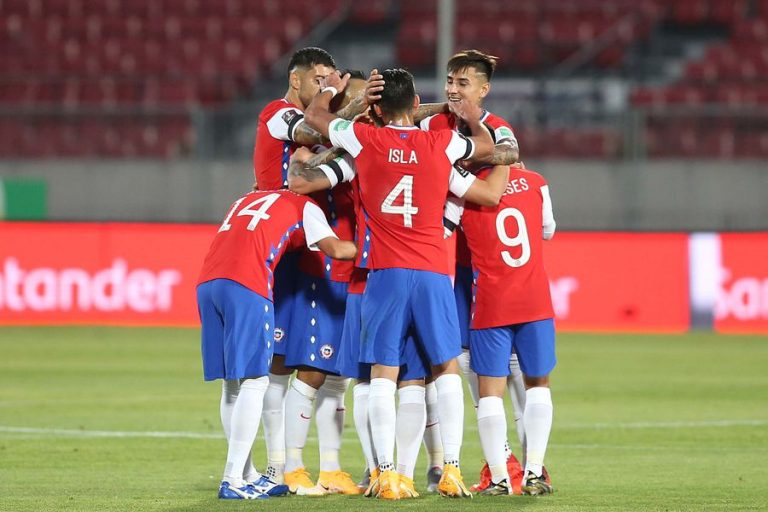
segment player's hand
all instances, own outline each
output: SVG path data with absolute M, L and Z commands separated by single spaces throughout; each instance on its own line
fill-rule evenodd
M 370 118 L 374 125 L 378 127 L 382 127 L 386 125 L 385 124 L 383 120 L 376 112 L 372 106 L 368 108 L 368 114 Z
M 296 162 L 302 163 L 306 163 L 313 155 L 312 151 L 308 148 L 303 146 L 296 149 L 291 157 L 291 163 Z
M 350 77 L 348 73 L 341 77 L 337 71 L 328 75 L 325 79 L 325 87 L 333 87 L 340 93 L 345 89 Z
M 479 122 L 482 115 L 482 110 L 478 104 L 465 100 L 460 100 L 458 101 L 449 101 L 448 106 L 450 111 L 459 118 L 466 123 Z
M 367 81 L 365 91 L 365 99 L 368 104 L 371 105 L 377 102 L 381 99 L 381 91 L 383 91 L 384 85 L 383 75 L 380 74 L 377 69 L 373 69 Z

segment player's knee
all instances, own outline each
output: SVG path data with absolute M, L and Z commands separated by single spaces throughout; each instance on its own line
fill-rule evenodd
M 270 373 L 276 375 L 290 375 L 294 370 L 285 366 L 285 356 L 277 354 L 273 356 L 272 364 L 270 368 Z
M 240 390 L 251 390 L 263 392 L 266 392 L 267 388 L 269 384 L 269 378 L 266 376 L 261 376 L 259 377 L 242 379 L 240 383 Z
M 532 377 L 524 375 L 524 381 L 526 389 L 537 387 L 549 387 L 550 383 L 548 375 L 541 377 Z
M 314 388 L 315 389 L 319 389 L 326 381 L 326 374 L 317 370 L 307 369 L 302 369 L 297 372 L 296 378 L 302 382 Z
M 345 393 L 351 380 L 346 377 L 334 375 L 327 375 L 323 384 L 323 389 L 327 391 L 328 393 L 342 395 Z

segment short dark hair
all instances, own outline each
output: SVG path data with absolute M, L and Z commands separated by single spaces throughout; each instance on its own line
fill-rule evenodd
M 339 74 L 342 78 L 346 74 L 350 74 L 350 79 L 360 79 L 365 80 L 366 78 L 364 71 L 353 69 L 343 69 L 339 70 Z
M 406 111 L 412 107 L 416 95 L 413 75 L 405 69 L 400 68 L 396 69 L 388 69 L 382 72 L 383 79 L 385 83 L 378 104 L 384 113 L 391 115 L 401 113 Z
M 334 59 L 326 50 L 316 47 L 307 47 L 299 50 L 294 53 L 288 65 L 288 72 L 289 74 L 296 68 L 308 69 L 319 64 L 335 68 L 336 66 Z
M 476 72 L 486 74 L 488 82 L 491 80 L 499 58 L 490 54 L 486 54 L 480 51 L 472 49 L 473 50 L 465 50 L 455 54 L 448 60 L 447 69 L 448 72 L 456 72 L 471 67 L 475 68 Z

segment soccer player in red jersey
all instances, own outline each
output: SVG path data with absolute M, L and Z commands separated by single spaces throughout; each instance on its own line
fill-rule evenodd
M 286 175 L 290 157 L 297 147 L 327 142 L 321 135 L 306 125 L 303 112 L 329 73 L 335 70 L 335 62 L 329 53 L 319 48 L 310 47 L 301 49 L 294 53 L 288 65 L 288 88 L 284 97 L 268 104 L 260 113 L 253 158 L 256 187 L 262 190 L 280 189 L 286 185 Z M 281 482 L 286 461 L 284 427 L 284 408 L 291 370 L 284 365 L 285 348 L 294 341 L 290 331 L 294 300 L 297 292 L 298 254 L 290 254 L 282 261 L 275 274 L 276 288 L 275 299 L 275 355 L 270 373 L 270 383 L 265 399 L 263 419 L 268 461 L 267 474 L 274 480 Z M 361 96 L 352 101 L 338 115 L 351 118 L 365 108 L 366 104 Z
M 548 186 L 543 177 L 532 171 L 512 167 L 504 196 L 497 207 L 479 207 L 468 203 L 461 222 L 470 248 L 475 279 L 470 337 L 471 366 L 479 377 L 479 399 L 477 413 L 480 439 L 491 473 L 491 485 L 483 492 L 489 494 L 511 494 L 518 482 L 511 482 L 505 460 L 506 418 L 502 400 L 510 373 L 509 356 L 516 352 L 525 383 L 526 393 L 523 420 L 526 442 L 525 467 L 521 484 L 524 494 L 545 494 L 553 491 L 543 472 L 544 457 L 552 424 L 553 409 L 549 387 L 549 375 L 556 364 L 554 318 L 548 278 L 543 263 L 543 241 L 553 238 L 555 226 Z
M 257 499 L 287 492 L 287 487 L 276 485 L 256 472 L 249 462 L 250 451 L 258 429 L 264 395 L 269 381 L 267 375 L 274 350 L 273 269 L 284 253 L 305 244 L 312 250 L 321 250 L 333 258 L 352 260 L 357 252 L 354 243 L 338 240 L 318 206 L 310 198 L 282 191 L 254 191 L 235 201 L 213 241 L 203 264 L 198 281 L 197 299 L 202 328 L 202 355 L 205 380 L 224 379 L 220 408 L 222 423 L 228 442 L 227 462 L 219 492 L 220 499 Z
M 410 72 L 398 69 L 383 71 L 384 87 L 373 111 L 387 124 L 382 128 L 342 120 L 327 111 L 329 102 L 346 84 L 348 77 L 328 76 L 325 89 L 315 97 L 306 112 L 308 124 L 329 138 L 334 146 L 344 148 L 355 160 L 361 206 L 358 218 L 358 243 L 362 245 L 356 265 L 371 270 L 362 303 L 362 334 L 361 361 L 372 363 L 369 409 L 372 434 L 379 462 L 379 498 L 399 499 L 399 477 L 394 470 L 395 392 L 400 363 L 400 355 L 408 328 L 414 327 L 422 349 L 430 361 L 441 403 L 440 412 L 445 461 L 439 492 L 449 496 L 472 496 L 463 484 L 459 467 L 459 454 L 463 432 L 463 393 L 456 356 L 461 353 L 455 304 L 448 274 L 447 256 L 443 239 L 442 213 L 448 190 L 462 197 L 473 184 L 474 175 L 456 173 L 453 163 L 474 156 L 489 156 L 493 149 L 492 139 L 480 120 L 480 109 L 468 103 L 461 103 L 455 107 L 470 128 L 471 138 L 449 131 L 424 132 L 414 126 L 413 114 L 419 103 Z M 506 168 L 495 169 L 495 177 L 506 182 Z
M 445 224 L 447 232 L 456 231 L 456 262 L 454 288 L 459 319 L 463 352 L 458 359 L 467 381 L 475 408 L 479 400 L 477 375 L 471 370 L 469 354 L 469 334 L 472 276 L 470 252 L 463 232 L 455 229 L 459 223 L 463 199 L 449 198 L 446 208 Z M 461 101 L 469 101 L 481 107 L 491 88 L 491 82 L 498 58 L 476 50 L 465 50 L 455 54 L 448 60 L 445 92 L 449 105 Z M 473 169 L 478 170 L 488 164 L 500 164 L 507 165 L 515 163 L 519 157 L 518 143 L 509 122 L 483 109 L 482 121 L 493 135 L 495 146 L 494 155 L 486 162 L 469 163 Z M 508 381 L 508 387 L 513 404 L 518 437 L 521 447 L 525 452 L 525 438 L 521 419 L 524 406 L 525 391 L 516 356 L 512 355 L 510 362 L 512 373 Z M 466 128 L 456 116 L 450 113 L 441 113 L 424 119 L 420 124 L 421 128 L 430 130 L 449 129 L 466 133 Z M 511 472 L 517 471 L 520 464 L 508 448 L 508 458 Z M 482 490 L 484 482 L 489 482 L 487 467 L 481 473 L 481 483 L 472 489 Z M 435 438 L 428 430 L 424 440 L 428 448 L 435 444 Z M 434 423 L 434 430 L 440 427 Z

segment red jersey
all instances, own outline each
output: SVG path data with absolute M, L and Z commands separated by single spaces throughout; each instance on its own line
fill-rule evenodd
M 474 299 L 471 329 L 482 329 L 528 322 L 554 317 L 548 279 L 543 262 L 543 240 L 553 237 L 555 226 L 547 183 L 543 177 L 532 171 L 512 168 L 506 190 L 497 208 L 482 207 L 467 203 L 462 219 L 462 225 L 470 248 L 475 279 Z
M 369 270 L 361 268 L 355 267 L 352 272 L 350 278 L 347 292 L 350 294 L 363 294 L 366 286 Z
M 329 224 L 342 240 L 354 240 L 355 232 L 355 212 L 352 186 L 348 183 L 340 183 L 332 189 L 314 193 L 310 195 L 322 209 Z M 312 276 L 342 282 L 348 282 L 354 266 L 354 261 L 334 260 L 321 252 L 305 250 L 302 255 L 299 262 L 299 268 L 305 273 Z
M 445 199 L 449 190 L 462 197 L 474 180 L 474 176 L 456 171 L 453 166 L 456 161 L 468 158 L 475 152 L 472 141 L 457 133 L 448 131 L 424 132 L 415 127 L 390 126 L 379 128 L 336 118 L 329 126 L 329 137 L 334 146 L 344 148 L 355 160 L 361 207 L 358 212 L 358 247 L 363 244 L 355 266 L 368 269 L 399 268 L 416 269 L 448 274 L 447 256 L 442 222 Z
M 251 192 L 234 202 L 212 243 L 200 273 L 198 284 L 222 277 L 236 282 L 272 301 L 273 272 L 284 251 L 300 248 L 304 243 L 313 250 L 315 244 L 324 238 L 335 235 L 317 204 L 309 198 L 286 190 Z
M 265 106 L 259 116 L 253 157 L 254 173 L 258 190 L 274 190 L 287 187 L 287 175 L 290 159 L 295 149 L 300 145 L 293 143 L 293 135 L 297 126 L 304 121 L 304 114 L 300 108 L 284 99 L 280 99 L 271 102 Z
M 509 143 L 517 146 L 517 141 L 514 135 L 511 125 L 502 118 L 484 110 L 480 120 L 490 132 L 495 144 Z M 423 119 L 420 123 L 421 130 L 449 130 L 460 131 L 465 135 L 469 135 L 463 130 L 459 130 L 457 117 L 449 113 L 440 113 Z M 456 240 L 456 264 L 471 268 L 471 261 L 470 252 L 463 234 L 459 230 Z

